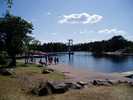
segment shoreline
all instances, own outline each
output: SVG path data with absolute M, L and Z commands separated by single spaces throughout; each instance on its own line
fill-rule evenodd
M 85 81 L 100 80 L 108 80 L 117 81 L 121 80 L 122 81 L 126 81 L 133 82 L 133 79 L 127 78 L 123 76 L 119 75 L 121 74 L 108 73 L 104 73 L 100 72 L 92 71 L 87 70 L 78 68 L 73 68 L 72 66 L 65 64 L 60 64 L 56 65 L 50 65 L 46 67 L 51 68 L 58 71 L 62 73 L 66 76 L 66 79 L 64 80 L 69 81 Z
M 117 56 L 133 56 L 133 53 L 127 53 L 115 52 L 104 52 L 103 55 L 114 56 L 112 55 Z

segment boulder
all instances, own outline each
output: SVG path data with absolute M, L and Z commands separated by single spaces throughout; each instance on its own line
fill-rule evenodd
M 131 86 L 133 86 L 133 82 L 131 82 L 127 83 Z
M 74 82 L 67 82 L 69 83 L 65 83 L 69 89 L 80 89 L 84 87 Z
M 14 69 L 1 68 L 0 69 L 0 74 L 2 75 L 9 76 L 7 75 L 12 75 L 14 73 Z
M 31 90 L 31 94 L 32 93 L 39 96 L 43 96 L 51 94 L 51 90 L 49 86 L 48 87 L 47 82 L 42 82 L 40 83 Z
M 43 74 L 48 74 L 49 73 L 54 72 L 54 70 L 49 68 L 44 68 L 42 71 Z
M 105 80 L 108 84 L 113 85 L 116 83 L 111 80 L 107 79 Z
M 68 87 L 64 82 L 48 82 L 48 85 L 51 89 L 52 93 L 66 93 L 64 92 L 68 91 L 69 88 Z
M 88 84 L 88 83 L 83 81 L 80 81 L 76 83 L 79 84 L 79 85 L 84 86 Z
M 51 72 L 51 71 L 45 69 L 45 70 L 42 71 L 43 74 L 47 74 Z
M 133 74 L 126 76 L 125 77 L 133 79 Z
M 99 86 L 108 86 L 112 84 L 110 81 L 106 81 L 105 79 L 105 81 L 99 80 L 95 80 L 91 83 L 94 85 Z
M 118 80 L 118 84 L 129 84 L 129 82 L 125 80 Z

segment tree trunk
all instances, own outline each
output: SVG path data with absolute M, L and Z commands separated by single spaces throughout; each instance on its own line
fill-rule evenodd
M 11 57 L 11 61 L 9 65 L 7 66 L 12 67 L 16 67 L 16 55 L 12 55 Z
M 14 54 L 12 57 L 12 63 L 13 67 L 16 67 L 16 56 Z

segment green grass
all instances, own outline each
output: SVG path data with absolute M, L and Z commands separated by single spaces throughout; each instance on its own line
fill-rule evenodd
M 42 74 L 42 72 L 43 68 L 41 67 L 38 66 L 40 65 L 30 64 L 25 64 L 27 65 L 20 63 L 19 64 L 18 62 L 17 67 L 15 70 L 17 71 L 15 71 L 17 75 L 27 75 L 32 76 L 43 77 L 49 80 L 61 80 L 65 79 L 65 77 L 63 73 L 56 71 L 53 72 L 48 74 Z

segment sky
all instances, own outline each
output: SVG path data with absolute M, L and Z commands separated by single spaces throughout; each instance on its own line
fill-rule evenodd
M 53 42 L 62 42 L 66 43 L 68 39 L 73 39 L 74 43 L 82 43 L 95 41 L 106 40 L 116 35 L 121 35 L 125 37 L 125 38 L 129 40 L 133 40 L 133 0 L 13 0 L 12 13 L 12 14 L 16 16 L 20 16 L 25 19 L 31 22 L 32 22 L 33 26 L 34 26 L 33 35 L 36 39 L 40 40 L 42 43 Z M 6 9 L 6 4 L 5 0 L 0 0 L 0 16 L 4 16 Z

